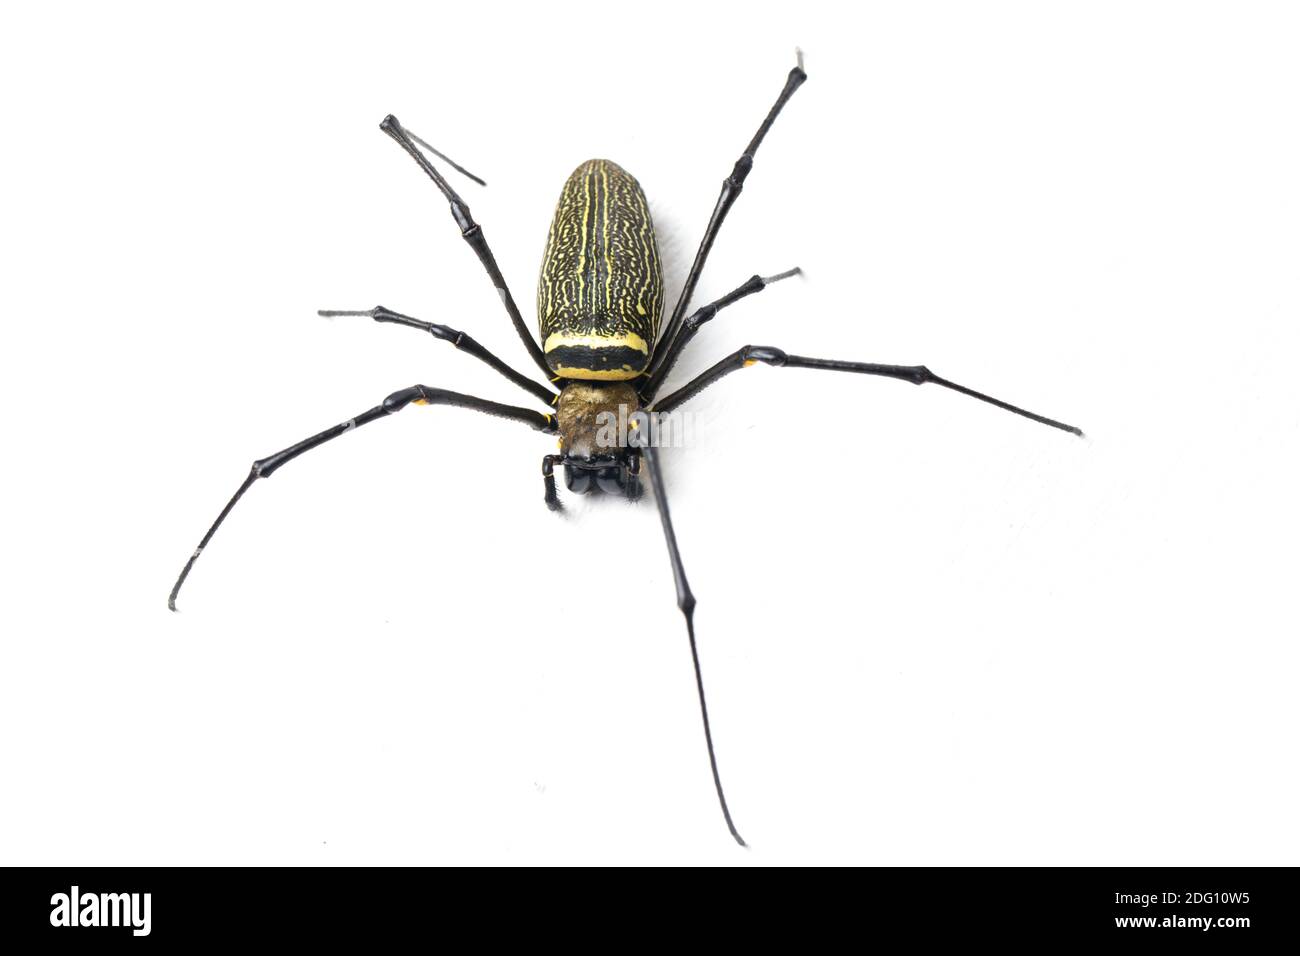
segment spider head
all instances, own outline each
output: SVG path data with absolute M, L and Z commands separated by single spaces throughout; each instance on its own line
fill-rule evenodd
M 591 460 L 614 458 L 626 454 L 629 443 L 627 439 L 631 419 L 639 409 L 639 399 L 631 385 L 625 382 L 570 381 L 564 387 L 557 401 L 557 426 L 562 448 L 568 458 Z
M 570 381 L 565 385 L 557 402 L 557 425 L 564 457 L 565 479 L 569 491 L 575 494 L 603 493 L 635 498 L 639 493 L 639 455 L 628 435 L 635 431 L 634 418 L 639 409 L 639 400 L 634 388 L 627 382 Z

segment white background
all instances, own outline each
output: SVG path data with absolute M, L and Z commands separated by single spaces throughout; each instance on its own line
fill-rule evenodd
M 0 696 L 0 863 L 489 863 L 1296 864 L 1298 856 L 1296 581 L 1300 203 L 1298 23 L 1288 4 L 802 4 L 767 4 L 309 5 L 50 4 L 6 11 L 0 31 L 4 468 Z M 458 179 L 529 319 L 544 236 L 561 182 L 582 159 L 607 156 L 633 171 L 649 194 L 674 294 L 725 177 L 792 67 L 798 43 L 810 77 L 766 140 L 698 290 L 701 303 L 749 277 L 800 265 L 808 274 L 734 306 L 703 331 L 673 378 L 680 383 L 747 341 L 816 356 L 914 364 L 1086 428 L 1082 441 L 931 386 L 759 366 L 701 397 L 697 446 L 664 454 L 677 531 L 699 603 L 698 626 L 723 775 L 749 854 L 731 845 L 712 794 L 684 633 L 653 505 L 571 500 L 565 521 L 543 508 L 539 461 L 555 442 L 511 423 L 450 409 L 412 409 L 313 452 L 253 488 L 207 552 L 171 615 L 164 602 L 177 570 L 252 462 L 418 381 L 527 405 L 528 395 L 447 345 L 401 328 L 315 317 L 314 309 L 386 306 L 466 330 L 523 372 L 534 370 L 435 188 L 376 126 L 388 111 L 489 181 L 486 191 Z

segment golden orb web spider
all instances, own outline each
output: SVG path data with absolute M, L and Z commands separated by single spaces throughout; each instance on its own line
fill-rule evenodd
M 722 786 L 709 719 L 694 626 L 695 599 L 680 554 L 649 429 L 633 429 L 624 441 L 611 442 L 606 432 L 611 418 L 636 421 L 672 412 L 724 376 L 760 362 L 774 367 L 840 371 L 939 385 L 1049 426 L 1082 436 L 1081 430 L 939 377 L 923 365 L 907 366 L 804 357 L 769 346 L 744 345 L 671 394 L 657 396 L 665 378 L 699 329 L 728 306 L 800 271 L 796 268 L 767 277 L 755 275 L 723 297 L 685 314 L 719 231 L 751 171 L 759 147 L 787 102 L 807 78 L 800 53 L 779 95 L 725 181 L 668 322 L 663 323 L 663 279 L 656 237 L 645 195 L 635 178 L 610 160 L 594 159 L 581 164 L 565 182 L 549 231 L 538 289 L 539 342 L 529 331 L 480 227 L 463 201 L 428 157 L 435 157 L 481 185 L 487 185 L 388 115 L 379 126 L 410 155 L 448 200 L 453 218 L 489 277 L 529 356 L 542 374 L 540 381 L 518 372 L 462 331 L 376 306 L 368 310 L 321 310 L 322 316 L 358 316 L 424 331 L 492 367 L 548 409 L 543 412 L 420 384 L 397 390 L 370 409 L 253 463 L 246 478 L 212 524 L 184 566 L 169 596 L 169 607 L 175 611 L 178 592 L 219 527 L 253 483 L 314 448 L 411 405 L 449 405 L 509 419 L 558 438 L 560 451 L 542 457 L 544 501 L 553 511 L 562 510 L 555 483 L 555 466 L 563 466 L 568 491 L 577 494 L 602 493 L 639 498 L 643 462 L 660 516 L 691 652 L 707 751 L 718 800 L 728 829 L 738 844 L 746 846 L 733 821 Z

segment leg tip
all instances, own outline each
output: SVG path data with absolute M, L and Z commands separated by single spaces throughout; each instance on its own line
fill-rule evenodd
M 796 266 L 792 268 L 777 274 L 767 277 L 763 277 L 762 280 L 765 285 L 770 284 L 794 277 L 804 278 L 805 274 L 801 267 Z

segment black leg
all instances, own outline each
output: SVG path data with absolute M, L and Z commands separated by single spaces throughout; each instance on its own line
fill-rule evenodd
M 720 310 L 743 298 L 761 291 L 768 285 L 799 274 L 801 270 L 797 267 L 779 274 L 767 277 L 754 275 L 745 283 L 719 299 L 700 308 L 686 319 L 678 336 L 666 349 L 657 365 L 659 370 L 649 377 L 638 392 L 644 404 L 650 404 L 681 354 L 702 325 L 713 319 Z
M 778 367 L 806 368 L 849 372 L 900 379 L 917 384 L 934 383 L 991 404 L 1037 422 L 1082 436 L 1083 432 L 1078 428 L 1037 414 L 939 377 L 924 366 L 904 366 L 810 358 L 788 354 L 778 348 L 750 345 L 736 351 L 680 389 L 663 398 L 652 407 L 654 411 L 664 413 L 671 411 L 726 375 L 759 362 Z
M 448 405 L 465 408 L 524 423 L 539 431 L 547 432 L 554 431 L 553 416 L 518 407 L 505 405 L 450 391 L 421 385 L 417 385 L 392 393 L 382 403 L 352 418 L 267 457 L 254 462 L 247 477 L 210 527 L 185 565 L 169 595 L 168 606 L 174 612 L 178 593 L 197 560 L 227 516 L 250 486 L 258 479 L 268 477 L 285 464 L 308 451 L 361 426 L 395 413 L 410 404 Z
M 373 318 L 376 322 L 398 324 L 428 332 L 434 337 L 452 343 L 454 347 L 477 358 L 520 387 L 528 391 L 548 405 L 553 404 L 558 395 L 553 390 L 526 377 L 503 362 L 466 333 L 451 328 L 447 326 L 420 320 L 389 310 L 381 305 L 369 310 L 319 310 L 318 315 L 328 318 L 354 316 Z
M 563 507 L 557 496 L 554 474 L 554 465 L 563 461 L 563 455 L 547 454 L 542 460 L 542 472 L 544 479 L 544 500 L 548 508 L 554 512 L 563 512 Z
M 733 823 L 721 782 L 712 738 L 698 651 L 692 619 L 696 601 L 687 580 L 671 520 L 663 482 L 656 456 L 652 448 L 646 447 L 642 452 L 649 474 L 661 520 L 674 576 L 678 605 L 685 618 L 692 657 L 707 749 L 716 790 L 728 829 L 738 844 L 747 846 Z
M 797 65 L 788 75 L 784 88 L 746 149 L 734 166 L 732 172 L 724 181 L 720 194 L 675 308 L 666 328 L 659 338 L 659 345 L 665 348 L 660 360 L 647 372 L 650 377 L 657 375 L 662 357 L 668 355 L 682 323 L 684 314 L 722 224 L 743 188 L 744 183 L 752 168 L 756 152 L 783 107 L 807 77 L 803 69 L 802 54 L 797 52 Z
M 489 276 L 519 335 L 530 355 L 548 379 L 553 376 L 540 348 L 525 324 L 480 227 L 473 219 L 469 208 L 418 148 L 412 137 L 393 115 L 389 115 L 380 124 L 381 129 L 403 147 L 432 180 L 449 202 L 452 214 L 465 240 L 475 252 Z
M 642 487 L 640 479 L 641 452 L 640 448 L 634 447 L 629 450 L 624 488 L 626 500 L 633 501 L 639 500 L 642 493 Z

